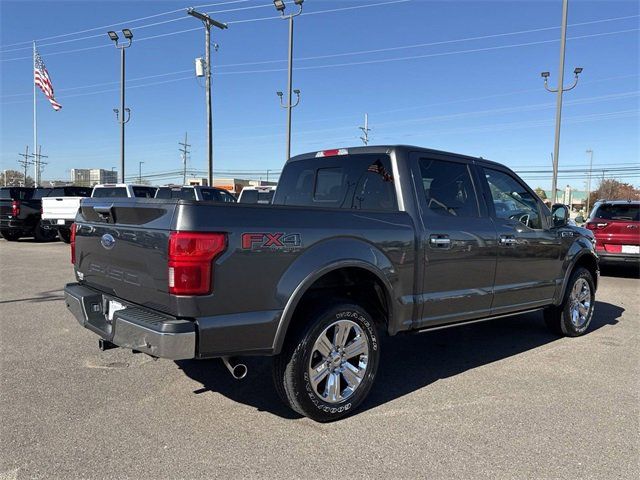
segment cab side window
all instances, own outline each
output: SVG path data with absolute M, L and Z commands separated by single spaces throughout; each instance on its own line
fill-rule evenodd
M 427 212 L 432 215 L 462 217 L 479 217 L 479 212 L 478 204 L 474 187 L 469 170 L 466 164 L 432 159 L 421 159 L 419 163 L 426 200 Z
M 542 229 L 542 221 L 538 202 L 523 184 L 510 175 L 500 171 L 487 168 L 483 168 L 484 174 L 487 180 L 493 201 L 496 217 L 506 219 L 516 220 L 528 227 L 534 229 Z

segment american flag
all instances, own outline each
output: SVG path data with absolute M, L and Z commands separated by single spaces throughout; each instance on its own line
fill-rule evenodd
M 36 50 L 35 54 L 34 77 L 35 85 L 39 87 L 45 95 L 51 104 L 54 110 L 57 111 L 61 109 L 62 105 L 55 100 L 53 86 L 47 70 L 41 57 Z
M 374 173 L 381 175 L 383 177 L 383 181 L 388 182 L 393 181 L 393 177 L 384 167 L 380 160 L 376 160 L 375 162 L 368 167 L 368 171 Z

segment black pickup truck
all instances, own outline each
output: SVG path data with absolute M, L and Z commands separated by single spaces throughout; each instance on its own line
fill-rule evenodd
M 1 187 L 0 192 L 0 235 L 8 241 L 16 241 L 23 237 L 34 237 L 36 241 L 49 241 L 56 238 L 57 232 L 45 229 L 41 220 L 42 206 L 42 198 L 47 196 L 51 192 L 51 188 L 11 187 Z
M 273 355 L 273 375 L 278 394 L 292 409 L 317 421 L 333 421 L 354 411 L 371 389 L 380 359 L 381 335 L 426 331 L 541 309 L 548 326 L 559 335 L 583 335 L 592 319 L 599 268 L 591 231 L 567 224 L 568 208 L 558 204 L 550 211 L 520 178 L 504 166 L 482 159 L 408 146 L 382 146 L 331 150 L 297 156 L 286 162 L 272 205 L 230 204 L 176 200 L 142 199 L 85 199 L 76 219 L 71 256 L 78 282 L 65 286 L 66 305 L 82 325 L 99 335 L 102 348 L 118 346 L 169 359 L 201 359 L 221 357 L 236 379 L 246 374 L 246 367 L 233 358 L 245 355 Z M 495 210 L 496 202 L 513 204 L 517 208 Z

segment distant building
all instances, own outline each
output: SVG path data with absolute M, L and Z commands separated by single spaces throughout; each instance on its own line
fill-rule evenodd
M 234 178 L 219 178 L 217 176 L 214 180 L 214 186 L 228 191 L 232 193 L 239 194 L 245 186 L 256 186 L 277 185 L 277 182 L 267 182 L 263 181 Z M 187 185 L 198 186 L 207 186 L 208 182 L 208 178 L 187 178 Z
M 90 187 L 97 184 L 112 183 L 117 183 L 117 172 L 112 170 L 98 169 L 71 169 L 71 181 L 74 185 Z
M 574 189 L 568 185 L 563 190 L 559 188 L 556 193 L 556 203 L 561 203 L 570 206 L 575 212 L 586 208 L 587 192 Z M 545 192 L 547 198 L 551 199 L 551 192 Z

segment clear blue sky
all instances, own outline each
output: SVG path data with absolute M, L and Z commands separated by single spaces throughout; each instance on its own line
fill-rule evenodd
M 556 86 L 562 1 L 469 1 L 305 0 L 305 15 L 297 18 L 294 87 L 302 90 L 302 101 L 294 111 L 293 154 L 357 144 L 364 113 L 369 112 L 372 143 L 407 143 L 475 155 L 503 162 L 518 171 L 550 168 L 554 129 L 555 96 L 545 91 L 539 73 L 549 69 L 552 86 Z M 193 76 L 193 59 L 204 54 L 203 29 L 150 39 L 144 38 L 200 27 L 201 23 L 181 12 L 108 26 L 189 6 L 187 2 L 161 1 L 57 1 L 1 1 L 0 97 L 1 127 L 0 169 L 17 168 L 18 153 L 32 143 L 32 69 L 30 43 L 19 43 L 99 27 L 103 28 L 42 41 L 39 50 L 51 75 L 62 110 L 55 113 L 42 94 L 38 93 L 39 139 L 48 160 L 43 179 L 67 179 L 71 168 L 108 168 L 119 165 L 119 130 L 111 110 L 119 104 L 119 55 L 105 34 L 108 29 L 132 28 L 134 44 L 127 52 L 127 106 L 133 110 L 127 129 L 127 174 L 137 173 L 138 161 L 144 161 L 144 173 L 180 169 L 179 143 L 187 130 L 192 148 L 190 168 L 206 169 L 204 90 Z M 578 87 L 565 95 L 560 168 L 579 168 L 587 165 L 586 149 L 593 148 L 596 168 L 639 164 L 639 2 L 570 0 L 569 24 L 592 23 L 570 26 L 567 41 L 566 85 L 575 66 L 585 67 Z M 274 92 L 286 89 L 287 24 L 276 16 L 271 0 L 240 1 L 218 0 L 218 5 L 201 8 L 229 25 L 229 30 L 213 32 L 220 49 L 214 56 L 214 126 L 216 170 L 282 169 L 286 117 Z M 550 179 L 534 174 L 523 174 L 532 186 L 550 187 Z M 583 179 L 561 179 L 559 183 L 583 188 Z M 640 175 L 619 176 L 638 185 Z M 344 8 L 387 3 L 369 8 Z M 233 22 L 274 17 L 264 21 Z M 176 19 L 156 26 L 142 26 Z

